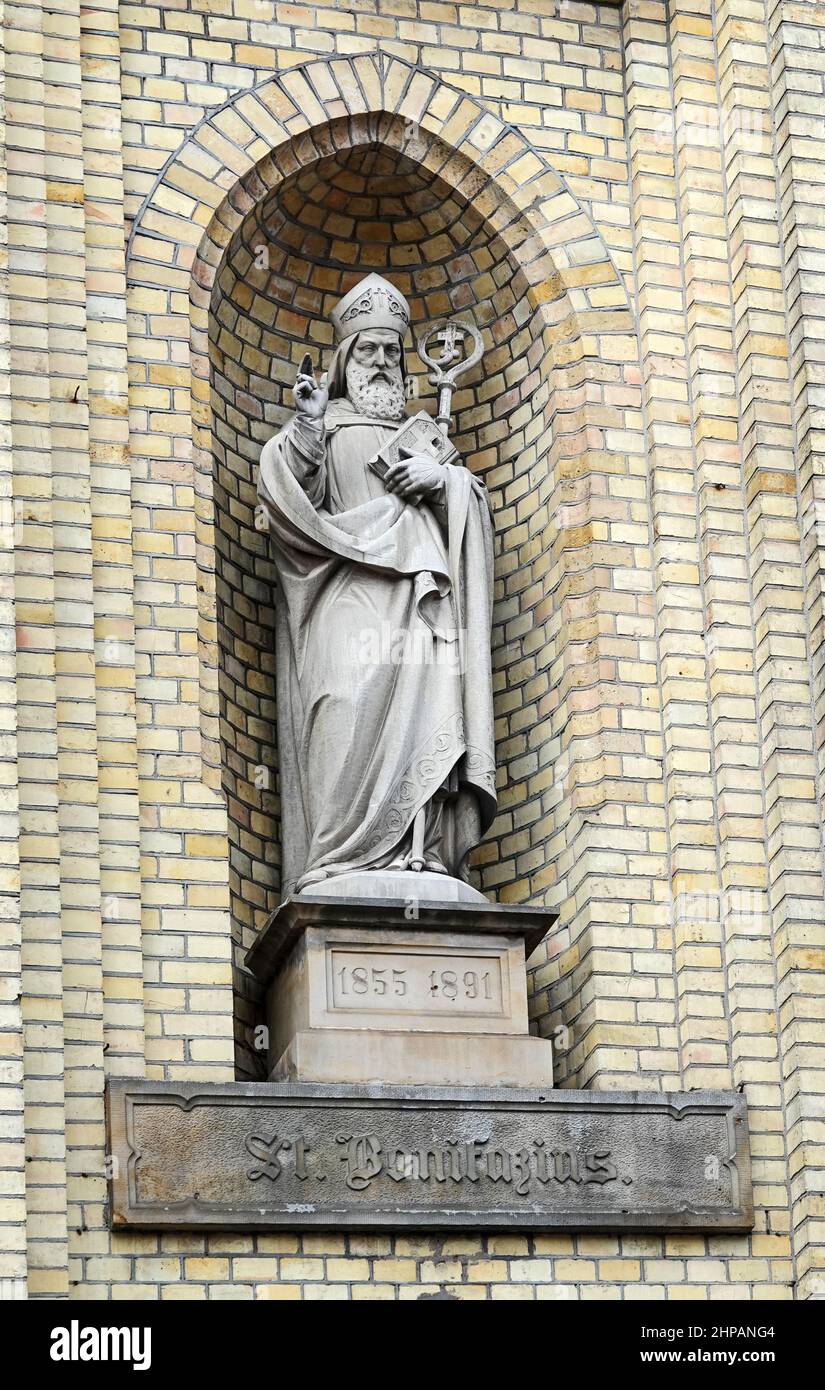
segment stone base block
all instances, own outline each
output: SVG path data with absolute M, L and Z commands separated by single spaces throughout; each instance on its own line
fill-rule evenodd
M 372 870 L 331 877 L 310 887 L 299 896 L 317 900 L 337 901 L 345 899 L 368 903 L 373 901 L 390 902 L 404 906 L 411 901 L 441 905 L 457 903 L 480 904 L 484 907 L 490 906 L 483 895 L 470 885 L 450 876 L 425 871 L 416 874 L 408 871 Z
M 478 902 L 404 903 L 394 900 L 329 900 L 302 895 L 288 900 L 272 917 L 247 958 L 248 967 L 267 987 L 268 1066 L 272 1080 L 365 1085 L 552 1087 L 552 1048 L 549 1042 L 531 1037 L 528 1031 L 526 957 L 552 924 L 553 915 L 533 909 Z
M 271 1081 L 330 1082 L 411 1086 L 492 1086 L 552 1088 L 553 1078 L 551 1041 L 528 1036 L 385 1032 L 375 1030 L 327 1029 L 297 1032 L 273 1070 Z

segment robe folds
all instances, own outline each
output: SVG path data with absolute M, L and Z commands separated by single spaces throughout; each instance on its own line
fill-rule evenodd
M 396 427 L 356 413 L 347 399 L 331 400 L 322 422 L 297 415 L 262 450 L 258 490 L 266 515 L 280 589 L 277 601 L 277 696 L 285 894 L 334 875 L 386 866 L 400 850 L 417 811 L 449 785 L 453 791 L 443 806 L 442 858 L 450 873 L 466 878 L 465 860 L 496 813 L 490 644 L 492 608 L 493 530 L 486 489 L 465 467 L 448 465 L 443 499 L 437 504 L 411 504 L 388 492 L 367 463 Z

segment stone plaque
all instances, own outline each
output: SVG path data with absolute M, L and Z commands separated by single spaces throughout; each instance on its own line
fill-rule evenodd
M 111 1191 L 112 1225 L 157 1228 L 495 1229 L 528 1230 L 748 1230 L 753 1223 L 745 1098 L 724 1091 L 681 1094 L 446 1089 L 361 1088 L 300 1083 L 205 1085 L 117 1081 L 108 1087 L 108 1119 L 113 1173 Z
M 366 942 L 351 946 L 326 941 L 326 1003 L 329 1011 L 363 1015 L 429 1015 L 443 1028 L 445 1020 L 460 1016 L 475 1018 L 499 1017 L 504 1014 L 507 986 L 502 977 L 502 958 L 508 948 L 483 946 L 473 950 L 411 944 L 394 949 Z
M 289 1049 L 301 1051 L 298 1035 L 330 1030 L 391 1031 L 411 1034 L 410 1053 L 422 1034 L 471 1036 L 506 1035 L 528 1036 L 526 971 L 523 943 L 517 936 L 330 926 L 307 926 L 278 970 L 268 992 L 267 1010 L 271 1047 L 270 1065 L 274 1070 Z M 297 1075 L 295 1079 L 365 1083 L 402 1084 L 414 1077 L 402 1070 Z M 491 1084 L 498 1077 L 482 1071 L 465 1079 L 437 1068 L 423 1079 L 425 1084 Z M 544 1085 L 544 1077 L 528 1076 L 517 1069 L 507 1077 L 510 1085 Z M 434 1056 L 450 1062 L 440 1041 Z M 288 1079 L 277 1072 L 271 1079 Z

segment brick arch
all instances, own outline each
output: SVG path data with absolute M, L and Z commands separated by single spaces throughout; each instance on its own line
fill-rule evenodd
M 352 59 L 314 60 L 246 90 L 203 117 L 160 172 L 134 219 L 126 252 L 130 263 L 163 263 L 169 271 L 191 270 L 205 230 L 209 230 L 219 207 L 238 184 L 257 165 L 272 159 L 281 179 L 304 162 L 318 130 L 336 121 L 379 116 L 402 123 L 414 143 L 416 127 L 436 138 L 456 161 L 447 172 L 456 177 L 455 187 L 491 218 L 512 219 L 514 210 L 524 215 L 524 226 L 552 260 L 552 273 L 561 277 L 577 313 L 594 308 L 590 292 L 595 285 L 617 284 L 622 308 L 630 310 L 627 291 L 600 232 L 562 177 L 517 129 L 437 75 L 397 58 L 366 55 Z M 538 263 L 534 272 L 539 283 L 543 267 Z M 181 211 L 180 198 L 190 203 L 187 211 Z
M 631 332 L 630 308 L 624 283 L 597 228 L 561 178 L 513 127 L 439 77 L 403 61 L 371 56 L 306 63 L 244 92 L 203 118 L 161 171 L 135 219 L 128 243 L 128 285 L 132 299 L 142 291 L 165 293 L 168 299 L 167 329 L 184 356 L 189 341 L 192 378 L 192 410 L 201 609 L 200 627 L 204 779 L 215 788 L 218 757 L 214 710 L 217 671 L 212 610 L 214 599 L 209 475 L 211 467 L 207 332 L 209 294 L 226 245 L 254 203 L 295 171 L 333 149 L 378 138 L 440 173 L 499 233 L 516 258 L 535 304 L 564 296 L 587 355 L 597 355 L 609 304 L 613 332 Z
M 618 414 L 603 405 L 611 381 L 618 380 L 630 409 L 640 409 L 639 385 L 625 367 L 633 320 L 625 286 L 597 229 L 559 177 L 522 136 L 448 83 L 398 60 L 361 57 L 308 63 L 242 94 L 204 119 L 165 167 L 140 211 L 130 237 L 129 288 L 133 312 L 165 308 L 164 328 L 191 389 L 191 414 L 170 419 L 171 457 L 185 460 L 194 486 L 200 694 L 200 778 L 213 792 L 221 791 L 221 749 L 218 710 L 219 649 L 216 610 L 216 548 L 208 328 L 212 288 L 231 240 L 251 211 L 286 179 L 339 149 L 375 142 L 406 154 L 441 179 L 499 235 L 525 285 L 537 336 L 530 367 L 536 394 L 520 411 L 519 460 L 500 490 L 533 623 L 524 650 L 541 634 L 551 677 L 529 697 L 545 743 L 536 754 L 521 725 L 506 742 L 508 791 L 498 852 L 513 859 L 493 866 L 487 886 L 509 900 L 545 898 L 558 904 L 575 898 L 589 862 L 590 815 L 615 764 L 622 692 L 601 640 L 612 635 L 613 611 L 602 603 L 606 571 L 622 565 L 621 545 L 605 544 L 612 477 L 633 473 L 621 427 L 607 435 Z M 523 802 L 531 797 L 541 809 L 540 825 L 525 846 Z M 547 794 L 547 776 L 553 765 L 565 767 L 564 784 Z M 503 585 L 518 609 L 521 590 Z M 147 361 L 154 350 L 147 322 Z M 522 645 L 516 627 L 510 645 Z M 578 928 L 560 944 L 573 944 Z M 590 930 L 586 910 L 580 930 Z M 631 545 L 624 563 L 633 568 Z M 162 418 L 149 429 L 163 432 Z M 141 357 L 137 342 L 129 358 Z

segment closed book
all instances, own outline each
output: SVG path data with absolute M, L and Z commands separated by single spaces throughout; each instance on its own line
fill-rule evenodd
M 369 461 L 369 465 L 377 475 L 383 479 L 391 465 L 412 455 L 423 455 L 443 464 L 453 463 L 458 457 L 457 450 L 438 424 L 426 412 L 422 411 L 405 420 Z

